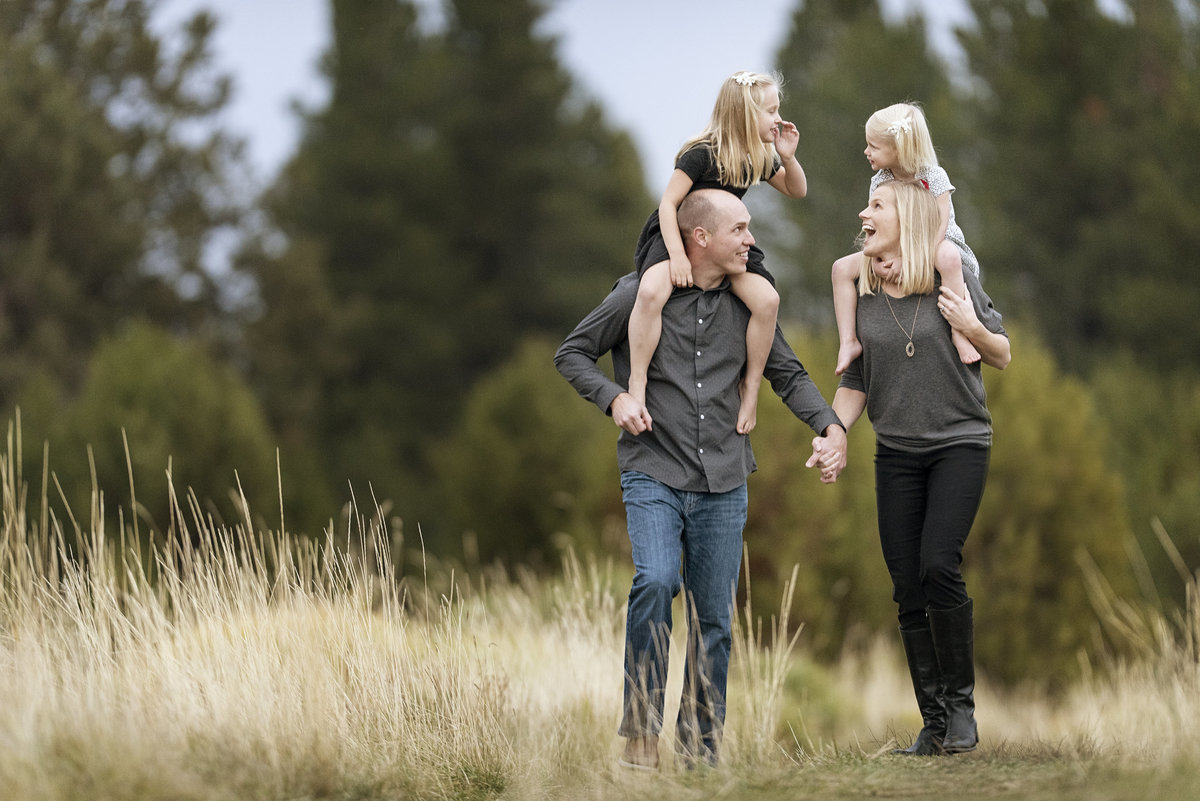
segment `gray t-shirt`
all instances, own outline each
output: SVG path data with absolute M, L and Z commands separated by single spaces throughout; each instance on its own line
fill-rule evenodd
M 951 340 L 951 328 L 937 309 L 937 290 L 931 294 L 892 298 L 882 291 L 858 297 L 857 332 L 864 353 L 845 370 L 839 386 L 867 393 L 866 411 L 875 430 L 878 442 L 897 451 L 922 452 L 956 444 L 991 445 L 991 418 L 987 407 L 980 363 L 963 365 Z M 1007 336 L 1000 316 L 974 274 L 964 270 L 964 279 L 979 319 L 988 330 Z M 913 355 L 905 355 L 911 331 Z

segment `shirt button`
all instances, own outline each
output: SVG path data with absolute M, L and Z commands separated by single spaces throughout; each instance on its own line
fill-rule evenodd
M 697 351 L 696 354 L 698 357 L 701 356 L 701 351 Z
M 699 324 L 703 324 L 703 318 L 698 319 L 698 321 Z
M 701 449 L 699 449 L 699 453 L 702 454 L 704 453 L 704 451 L 701 447 Z
M 702 383 L 701 382 L 697 382 L 697 387 L 700 388 L 702 387 Z
M 705 419 L 705 415 L 703 414 L 701 414 L 700 417 L 701 420 L 703 420 Z

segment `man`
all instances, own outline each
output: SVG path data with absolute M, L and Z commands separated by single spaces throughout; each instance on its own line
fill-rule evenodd
M 742 533 L 747 513 L 747 477 L 756 467 L 748 438 L 735 430 L 740 401 L 738 385 L 746 362 L 745 332 L 750 313 L 731 291 L 728 276 L 745 271 L 749 248 L 754 243 L 746 207 L 735 195 L 721 190 L 697 190 L 686 197 L 677 217 L 693 273 L 694 287 L 676 290 L 662 311 L 662 336 L 649 368 L 645 406 L 624 390 L 629 373 L 628 320 L 639 288 L 636 273 L 621 278 L 607 298 L 582 321 L 557 350 L 554 364 L 580 395 L 611 415 L 622 431 L 618 441 L 618 459 L 635 571 L 628 602 L 623 720 L 618 733 L 627 739 L 622 765 L 657 770 L 673 598 L 683 585 L 689 632 L 683 689 L 676 729 L 676 750 L 685 764 L 716 761 L 724 719 L 732 614 L 742 553 Z M 844 428 L 778 330 L 764 375 L 795 415 L 819 433 L 809 465 L 839 462 L 847 448 Z M 616 381 L 596 366 L 598 358 L 611 351 Z

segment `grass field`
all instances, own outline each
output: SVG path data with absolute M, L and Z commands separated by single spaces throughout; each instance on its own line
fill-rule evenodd
M 118 532 L 60 526 L 41 508 L 26 509 L 26 490 L 11 456 L 0 463 L 4 504 L 0 550 L 0 799 L 42 800 L 205 801 L 212 799 L 706 799 L 1015 798 L 1024 799 L 1200 799 L 1200 617 L 1194 604 L 1185 617 L 1168 621 L 1119 603 L 1099 609 L 1139 644 L 1139 660 L 1094 671 L 1087 680 L 1054 698 L 1028 693 L 997 694 L 982 682 L 977 698 L 982 744 L 977 753 L 951 758 L 899 758 L 887 753 L 920 727 L 900 655 L 888 638 L 831 666 L 817 666 L 785 636 L 786 620 L 741 622 L 734 658 L 725 749 L 720 768 L 700 771 L 629 774 L 616 768 L 624 598 L 628 579 L 624 566 L 568 560 L 559 580 L 499 575 L 458 576 L 432 567 L 419 582 L 401 581 L 394 573 L 396 543 L 375 510 L 365 510 L 326 542 L 294 541 L 284 534 L 206 524 L 196 504 L 187 502 L 169 545 L 153 557 L 140 555 L 133 526 Z

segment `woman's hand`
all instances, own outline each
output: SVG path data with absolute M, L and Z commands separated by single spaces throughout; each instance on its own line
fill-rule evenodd
M 1005 369 L 1011 360 L 1011 347 L 1007 336 L 990 331 L 978 318 L 968 290 L 964 289 L 964 295 L 960 297 L 943 285 L 938 300 L 938 309 L 953 329 L 957 330 L 967 337 L 979 352 L 984 363 L 1001 370 Z
M 938 309 L 952 328 L 961 332 L 970 339 L 982 326 L 976 314 L 974 306 L 968 291 L 964 287 L 964 296 L 959 297 L 949 288 L 944 285 L 940 287 L 940 294 L 938 300 Z

